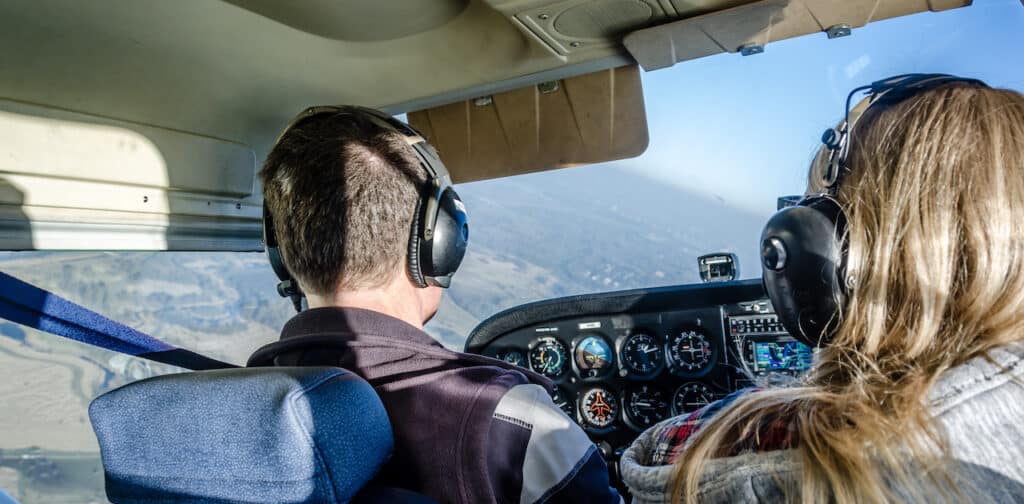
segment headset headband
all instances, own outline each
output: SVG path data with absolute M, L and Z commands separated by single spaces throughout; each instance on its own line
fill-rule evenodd
M 362 115 L 366 116 L 375 124 L 384 128 L 401 134 L 408 144 L 419 154 L 420 150 L 420 145 L 433 151 L 423 135 L 413 127 L 382 112 L 371 108 L 352 105 L 345 106 L 313 106 L 306 109 L 292 119 L 275 141 L 275 146 L 295 126 L 307 119 L 324 114 L 340 114 Z M 421 160 L 424 170 L 428 173 L 428 178 L 442 180 L 450 185 L 451 179 L 446 167 L 435 152 L 430 153 L 431 161 Z
M 982 81 L 943 74 L 905 74 L 853 89 L 846 98 L 845 119 L 835 128 L 826 130 L 822 137 L 825 150 L 820 155 L 827 155 L 827 168 L 821 175 L 825 190 L 821 193 L 805 195 L 793 204 L 794 200 L 780 198 L 778 212 L 769 219 L 761 235 L 762 277 L 765 289 L 784 327 L 797 340 L 812 347 L 827 344 L 838 330 L 850 293 L 856 286 L 856 276 L 847 271 L 847 216 L 836 196 L 846 170 L 857 169 L 847 165 L 852 133 L 856 122 L 873 106 L 879 104 L 892 105 L 923 91 L 951 83 L 985 86 Z M 868 97 L 851 110 L 854 96 L 863 91 Z
M 956 82 L 987 87 L 985 83 L 977 79 L 959 77 L 948 74 L 929 74 L 916 73 L 900 75 L 877 81 L 853 89 L 846 98 L 844 119 L 838 127 L 826 130 L 822 136 L 822 142 L 829 151 L 829 161 L 822 180 L 828 195 L 835 196 L 842 174 L 847 168 L 847 157 L 849 153 L 850 139 L 855 123 L 874 105 L 880 103 L 896 103 L 923 90 L 942 85 Z M 854 96 L 863 91 L 868 101 L 867 107 L 851 119 L 851 106 Z
M 353 105 L 339 106 L 310 106 L 294 118 L 280 135 L 275 143 L 279 142 L 292 128 L 307 119 L 324 114 L 337 114 L 363 115 L 382 128 L 399 133 L 415 153 L 421 167 L 429 175 L 425 185 L 428 190 L 435 193 L 435 197 L 427 198 L 426 205 L 425 220 L 422 224 L 424 232 L 421 238 L 429 241 L 433 236 L 436 222 L 437 210 L 441 194 L 452 185 L 450 174 L 434 148 L 428 143 L 423 135 L 413 127 L 382 112 L 371 108 Z

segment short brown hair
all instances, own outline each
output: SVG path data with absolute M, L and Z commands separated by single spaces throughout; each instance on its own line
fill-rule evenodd
M 273 220 L 284 264 L 306 292 L 318 295 L 329 295 L 337 291 L 379 287 L 389 280 L 396 269 L 405 264 L 412 222 L 426 177 L 410 147 L 402 136 L 358 114 L 344 113 L 325 113 L 304 119 L 287 131 L 271 151 L 261 172 L 265 202 Z

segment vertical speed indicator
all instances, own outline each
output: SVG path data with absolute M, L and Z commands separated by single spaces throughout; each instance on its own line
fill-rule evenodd
M 627 387 L 623 393 L 623 403 L 624 419 L 628 425 L 638 431 L 642 431 L 650 427 L 667 416 L 670 409 L 669 398 L 661 389 L 649 384 L 640 384 Z
M 692 382 L 683 385 L 678 388 L 673 395 L 671 408 L 674 415 L 679 415 L 695 411 L 707 405 L 715 400 L 715 396 L 712 390 L 707 385 L 697 382 Z

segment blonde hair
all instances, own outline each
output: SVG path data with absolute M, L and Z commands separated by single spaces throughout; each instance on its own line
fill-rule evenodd
M 696 434 L 678 460 L 672 501 L 696 502 L 701 475 L 710 459 L 727 456 L 751 441 L 755 444 L 773 420 L 785 420 L 794 442 L 788 454 L 801 469 L 794 481 L 780 483 L 789 502 L 883 502 L 908 498 L 893 489 L 911 490 L 924 478 L 954 501 L 956 490 L 944 466 L 949 454 L 943 433 L 929 412 L 928 392 L 944 371 L 994 348 L 1024 338 L 1024 96 L 1016 92 L 963 84 L 947 84 L 921 93 L 890 106 L 870 108 L 854 126 L 848 167 L 836 196 L 847 217 L 847 273 L 852 281 L 849 299 L 833 342 L 819 351 L 812 368 L 797 386 L 749 392 L 721 411 Z M 812 192 L 824 165 L 820 152 L 811 169 Z M 924 500 L 919 491 L 909 499 Z

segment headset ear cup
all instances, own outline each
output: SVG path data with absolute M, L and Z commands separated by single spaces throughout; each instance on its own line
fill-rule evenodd
M 464 258 L 467 248 L 469 231 L 468 216 L 464 205 L 458 195 L 453 188 L 448 187 L 441 193 L 438 204 L 438 213 L 435 219 L 433 238 L 430 244 L 430 258 L 429 271 L 425 272 L 428 281 L 433 280 L 436 285 L 446 287 L 450 284 L 450 280 L 459 267 Z
M 407 258 L 407 269 L 412 280 L 417 287 L 424 288 L 428 286 L 423 274 L 421 263 L 421 253 L 422 243 L 420 238 L 422 233 L 423 219 L 422 213 L 424 208 L 423 200 L 419 200 L 417 207 L 414 213 L 408 245 Z
M 843 278 L 845 218 L 837 202 L 826 196 L 804 199 L 796 206 L 783 209 L 770 218 L 762 234 L 762 267 L 765 289 L 783 325 L 798 340 L 811 346 L 826 345 L 838 328 L 840 314 L 846 300 L 846 292 Z
M 298 284 L 292 277 L 284 262 L 276 236 L 276 231 L 270 211 L 264 201 L 263 208 L 263 239 L 267 256 L 272 269 L 280 281 L 277 286 L 278 294 L 291 300 L 296 311 L 302 312 L 305 301 L 305 296 Z

